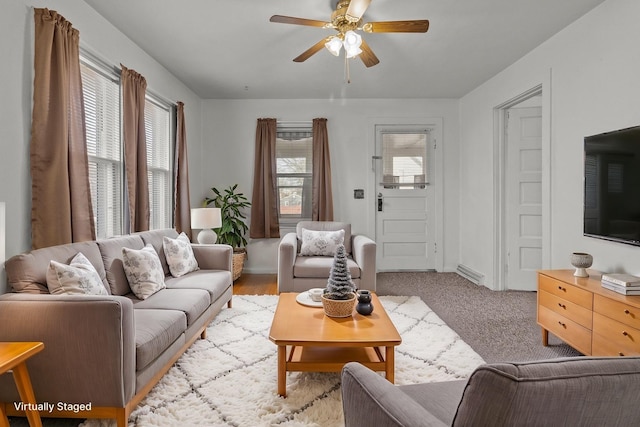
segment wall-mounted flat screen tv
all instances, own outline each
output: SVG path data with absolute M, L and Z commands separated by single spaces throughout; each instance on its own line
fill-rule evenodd
M 584 137 L 584 235 L 604 239 L 640 246 L 640 126 Z

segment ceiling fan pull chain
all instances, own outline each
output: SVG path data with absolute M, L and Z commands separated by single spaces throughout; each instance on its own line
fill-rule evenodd
M 347 83 L 349 84 L 350 82 L 350 75 L 349 60 L 346 55 L 346 51 L 344 56 L 345 60 L 345 78 Z

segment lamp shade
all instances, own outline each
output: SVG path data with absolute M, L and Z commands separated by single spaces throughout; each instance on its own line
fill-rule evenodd
M 195 208 L 191 210 L 191 225 L 192 229 L 198 229 L 202 230 L 197 237 L 198 242 L 202 244 L 212 244 L 216 242 L 218 236 L 211 229 L 216 228 L 220 228 L 222 225 L 221 212 L 221 208 Z
M 359 34 L 355 32 L 350 30 L 345 33 L 344 40 L 344 46 L 347 58 L 351 58 L 356 56 L 363 52 L 360 48 L 362 42 L 362 38 Z
M 329 38 L 329 39 L 325 44 L 325 46 L 329 52 L 335 56 L 338 56 L 342 47 L 342 40 L 340 40 L 340 38 L 336 36 L 333 36 Z

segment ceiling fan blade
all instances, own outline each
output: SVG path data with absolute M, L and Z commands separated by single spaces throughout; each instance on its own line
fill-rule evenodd
M 376 55 L 373 52 L 369 46 L 363 39 L 360 47 L 362 51 L 359 56 L 362 61 L 367 68 L 375 65 L 380 62 Z
M 347 9 L 345 16 L 349 21 L 353 22 L 357 22 L 361 19 L 372 0 L 351 0 Z
M 290 24 L 317 27 L 325 27 L 332 25 L 328 22 L 294 17 L 279 15 L 274 15 L 270 18 L 270 22 Z
M 390 21 L 372 22 L 368 23 L 363 26 L 363 31 L 371 33 L 391 33 L 395 32 L 410 33 L 426 33 L 429 27 L 429 20 L 409 20 L 407 21 Z
M 324 38 L 307 50 L 301 54 L 297 57 L 292 60 L 295 62 L 303 62 L 322 49 L 327 41 L 327 38 Z

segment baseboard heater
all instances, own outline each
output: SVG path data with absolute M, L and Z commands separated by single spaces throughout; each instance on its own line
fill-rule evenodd
M 464 265 L 459 264 L 457 268 L 456 273 L 469 280 L 477 285 L 484 285 L 484 275 Z

